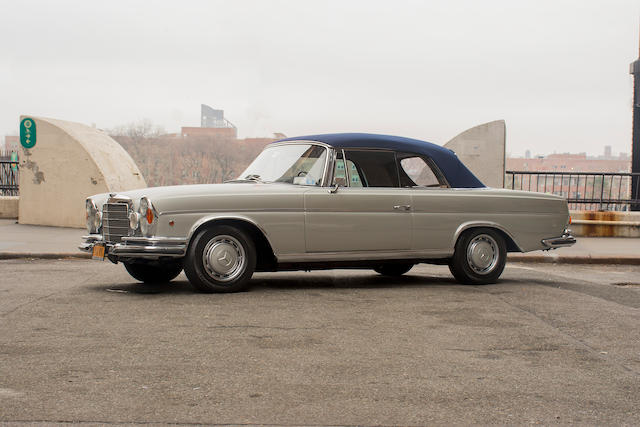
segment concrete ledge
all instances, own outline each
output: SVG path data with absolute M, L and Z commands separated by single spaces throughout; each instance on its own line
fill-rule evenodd
M 91 259 L 91 254 L 84 253 L 80 252 L 76 253 L 28 253 L 6 252 L 0 252 L 0 260 L 17 259 Z
M 0 196 L 0 219 L 17 219 L 18 217 L 19 196 Z
M 554 256 L 538 255 L 516 254 L 509 254 L 507 258 L 509 262 L 549 263 L 566 264 L 605 264 L 609 265 L 613 264 L 622 265 L 640 265 L 640 256 Z
M 576 237 L 626 237 L 635 238 L 640 237 L 640 212 L 578 211 L 571 211 L 570 213 L 572 220 L 570 227 Z

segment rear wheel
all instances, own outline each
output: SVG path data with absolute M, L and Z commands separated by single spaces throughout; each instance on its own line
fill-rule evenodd
M 135 279 L 145 283 L 167 283 L 169 282 L 179 275 L 182 270 L 182 263 L 173 263 L 159 264 L 157 265 L 133 262 L 125 263 L 124 264 L 126 270 Z
M 503 272 L 505 266 L 507 253 L 505 240 L 500 233 L 492 229 L 482 228 L 466 231 L 457 241 L 454 254 L 449 263 L 449 269 L 459 283 L 478 285 L 495 283 Z
M 225 225 L 218 225 L 201 231 L 196 235 L 190 245 L 184 265 L 185 272 L 192 285 L 201 292 L 236 292 L 245 288 L 251 278 L 256 266 L 256 251 L 254 242 L 240 229 Z
M 415 264 L 384 264 L 374 268 L 374 271 L 382 275 L 387 276 L 400 276 L 408 272 Z

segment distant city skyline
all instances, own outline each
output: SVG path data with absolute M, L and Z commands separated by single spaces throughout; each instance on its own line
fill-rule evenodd
M 290 136 L 318 133 L 350 131 L 395 134 L 442 144 L 468 128 L 501 118 L 507 122 L 507 151 L 516 154 L 559 151 L 601 153 L 603 145 L 611 145 L 614 152 L 631 152 L 632 82 L 628 65 L 637 58 L 640 5 L 636 0 L 594 1 L 510 1 L 506 0 L 396 1 L 223 1 L 151 2 L 114 0 L 108 3 L 33 0 L 13 3 L 0 14 L 0 39 L 7 41 L 0 48 L 0 135 L 16 135 L 20 114 L 57 118 L 91 124 L 105 130 L 146 117 L 170 132 L 179 132 L 181 127 L 198 126 L 200 103 L 224 110 L 242 137 L 264 137 L 279 131 Z
M 565 155 L 579 155 L 584 154 L 591 158 L 627 158 L 631 161 L 631 155 L 630 151 L 625 151 L 615 152 L 610 145 L 604 145 L 602 153 L 592 153 L 584 151 L 573 152 L 561 151 L 555 151 L 548 153 L 535 153 L 530 150 L 526 149 L 522 156 L 517 153 L 514 154 L 507 151 L 506 155 L 507 157 L 522 158 L 535 158 L 536 156 Z

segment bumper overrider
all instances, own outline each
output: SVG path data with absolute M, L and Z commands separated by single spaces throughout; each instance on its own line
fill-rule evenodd
M 554 249 L 562 247 L 566 247 L 571 246 L 576 243 L 575 237 L 571 235 L 571 230 L 565 229 L 562 236 L 549 238 L 545 239 L 542 239 L 542 243 L 546 248 L 544 249 Z
M 105 256 L 119 258 L 139 258 L 156 259 L 162 257 L 173 257 L 175 258 L 184 257 L 186 250 L 186 240 L 179 238 L 157 237 L 122 237 L 122 243 L 115 243 L 105 242 L 103 236 L 99 234 L 92 234 L 83 237 L 83 242 L 79 247 L 80 250 L 91 253 L 95 245 L 103 245 L 105 248 Z

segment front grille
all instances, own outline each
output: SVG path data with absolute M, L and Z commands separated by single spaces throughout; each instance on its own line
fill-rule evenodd
M 129 236 L 128 205 L 125 203 L 105 203 L 103 206 L 102 227 L 104 239 L 110 243 L 120 243 L 123 237 Z

